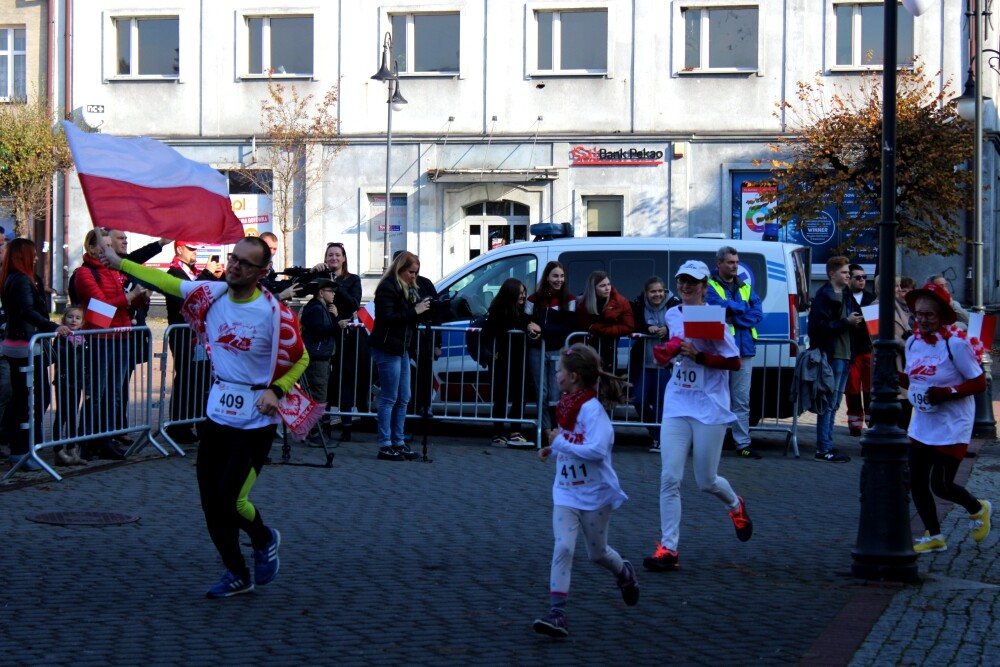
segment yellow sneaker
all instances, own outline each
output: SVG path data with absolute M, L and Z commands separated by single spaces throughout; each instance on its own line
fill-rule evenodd
M 925 531 L 924 536 L 916 539 L 913 548 L 916 553 L 942 552 L 947 550 L 946 542 L 941 534 L 930 536 L 928 531 Z
M 977 543 L 982 541 L 988 536 L 991 527 L 991 523 L 990 519 L 992 508 L 990 501 L 980 499 L 979 501 L 981 508 L 979 512 L 970 516 L 970 526 L 973 538 Z

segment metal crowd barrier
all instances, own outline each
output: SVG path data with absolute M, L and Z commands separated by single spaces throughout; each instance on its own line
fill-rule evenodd
M 8 359 L 11 373 L 25 372 L 28 396 L 26 418 L 19 426 L 28 433 L 28 456 L 23 458 L 3 476 L 5 481 L 31 458 L 56 480 L 63 479 L 39 454 L 42 448 L 97 445 L 106 439 L 125 434 L 139 434 L 125 453 L 126 457 L 135 454 L 150 442 L 163 456 L 168 453 L 150 438 L 152 423 L 152 373 L 149 361 L 152 350 L 152 337 L 148 326 L 127 329 L 108 329 L 81 331 L 70 336 L 58 337 L 53 333 L 37 334 L 28 341 L 29 356 L 24 367 L 15 358 Z M 6 409 L 13 409 L 13 401 Z
M 212 377 L 210 361 L 204 348 L 198 344 L 190 327 L 185 324 L 172 324 L 165 330 L 160 350 L 156 355 L 160 363 L 160 387 L 158 405 L 160 409 L 159 427 L 156 434 L 151 437 L 155 444 L 157 436 L 163 439 L 181 456 L 186 455 L 176 438 L 177 429 L 188 430 L 205 419 L 206 401 Z
M 37 454 L 40 449 L 89 442 L 127 433 L 141 434 L 125 453 L 132 456 L 149 442 L 165 457 L 168 452 L 156 440 L 161 437 L 181 456 L 185 452 L 172 435 L 173 428 L 189 428 L 204 419 L 211 374 L 210 362 L 186 324 L 167 327 L 158 356 L 161 379 L 158 400 L 152 400 L 152 335 L 147 327 L 82 332 L 63 339 L 52 334 L 36 334 L 29 343 L 31 355 L 25 378 L 30 395 L 28 419 L 20 427 L 29 431 L 29 455 L 57 480 L 61 476 Z M 467 335 L 481 330 L 467 327 L 421 326 L 416 333 L 416 358 L 411 360 L 411 398 L 407 411 L 407 419 L 443 418 L 450 421 L 508 423 L 512 432 L 530 424 L 535 435 L 535 446 L 543 446 L 543 421 L 559 399 L 553 380 L 558 368 L 558 354 L 530 346 L 523 331 L 509 330 L 496 358 L 473 360 L 467 349 Z M 661 341 L 644 333 L 616 339 L 591 338 L 585 331 L 568 335 L 566 345 L 590 340 L 607 368 L 630 384 L 619 403 L 608 410 L 614 427 L 645 427 L 653 433 L 661 424 L 663 391 L 670 370 L 645 366 L 646 347 Z M 792 340 L 758 340 L 751 395 L 751 430 L 785 432 L 787 449 L 798 457 L 798 405 L 786 406 L 798 345 Z M 378 381 L 364 326 L 355 322 L 342 328 L 332 365 L 326 415 L 340 417 L 346 427 L 356 418 L 377 416 Z M 548 387 L 544 410 L 538 410 L 537 387 Z M 160 408 L 158 429 L 153 436 L 152 408 Z M 27 457 L 5 474 L 5 480 L 22 466 Z M 10 372 L 23 372 L 13 359 Z M 501 351 L 509 350 L 512 358 L 506 359 Z
M 751 431 L 772 432 L 782 432 L 786 434 L 785 443 L 785 456 L 791 447 L 796 459 L 800 456 L 798 445 L 798 398 L 791 404 L 790 414 L 786 414 L 794 369 L 799 350 L 798 343 L 790 339 L 757 339 L 756 344 L 756 355 L 754 359 L 754 372 L 751 389 Z

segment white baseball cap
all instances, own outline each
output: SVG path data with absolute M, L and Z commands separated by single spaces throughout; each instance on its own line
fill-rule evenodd
M 699 280 L 707 279 L 710 275 L 710 271 L 704 262 L 695 260 L 687 260 L 680 268 L 675 275 L 676 278 L 683 275 L 692 277 Z

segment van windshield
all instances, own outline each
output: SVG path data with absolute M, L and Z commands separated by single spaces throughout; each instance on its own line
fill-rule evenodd
M 525 254 L 499 258 L 483 265 L 460 277 L 450 285 L 442 285 L 440 291 L 448 290 L 456 293 L 445 321 L 466 320 L 484 314 L 505 280 L 515 278 L 521 281 L 529 294 L 534 291 L 538 261 L 534 254 Z

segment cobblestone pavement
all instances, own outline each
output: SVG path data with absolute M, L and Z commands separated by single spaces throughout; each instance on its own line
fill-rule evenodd
M 531 620 L 546 611 L 551 535 L 551 464 L 540 463 L 533 452 L 490 447 L 487 428 L 450 423 L 430 437 L 432 463 L 377 461 L 373 436 L 363 433 L 338 448 L 333 469 L 268 465 L 252 494 L 266 522 L 282 530 L 281 570 L 275 582 L 253 594 L 220 601 L 205 600 L 204 591 L 223 571 L 205 531 L 195 484 L 194 457 L 153 458 L 37 484 L 0 492 L 0 524 L 5 562 L 0 572 L 0 639 L 6 664 L 45 665 L 390 664 L 422 665 L 635 664 L 724 665 L 797 663 L 860 586 L 848 573 L 857 520 L 858 458 L 846 465 L 816 464 L 808 448 L 800 459 L 782 456 L 783 442 L 763 443 L 764 461 L 744 461 L 726 453 L 720 470 L 746 500 L 757 531 L 750 543 L 739 543 L 723 506 L 685 479 L 680 572 L 653 574 L 638 568 L 642 591 L 639 606 L 626 609 L 610 575 L 577 552 L 569 609 L 570 638 L 558 642 L 532 633 Z M 638 566 L 658 537 L 658 458 L 626 434 L 616 447 L 615 464 L 630 499 L 612 519 L 610 543 Z M 57 527 L 26 520 L 38 512 L 76 510 L 135 513 L 139 522 L 111 527 Z M 320 450 L 297 446 L 293 458 L 320 462 Z M 856 440 L 843 437 L 845 450 L 857 455 Z
M 968 516 L 961 507 L 950 511 L 942 522 L 942 530 L 948 545 L 948 551 L 922 555 L 917 563 L 924 583 L 905 587 L 895 594 L 851 662 L 854 666 L 882 665 L 907 666 L 997 665 L 1000 660 L 1000 637 L 995 631 L 995 619 L 1000 618 L 1000 564 L 997 548 L 999 529 L 995 523 L 990 536 L 978 545 L 969 535 Z M 980 450 L 971 477 L 966 486 L 977 497 L 989 499 L 994 505 L 994 521 L 1000 521 L 1000 447 L 988 446 Z

